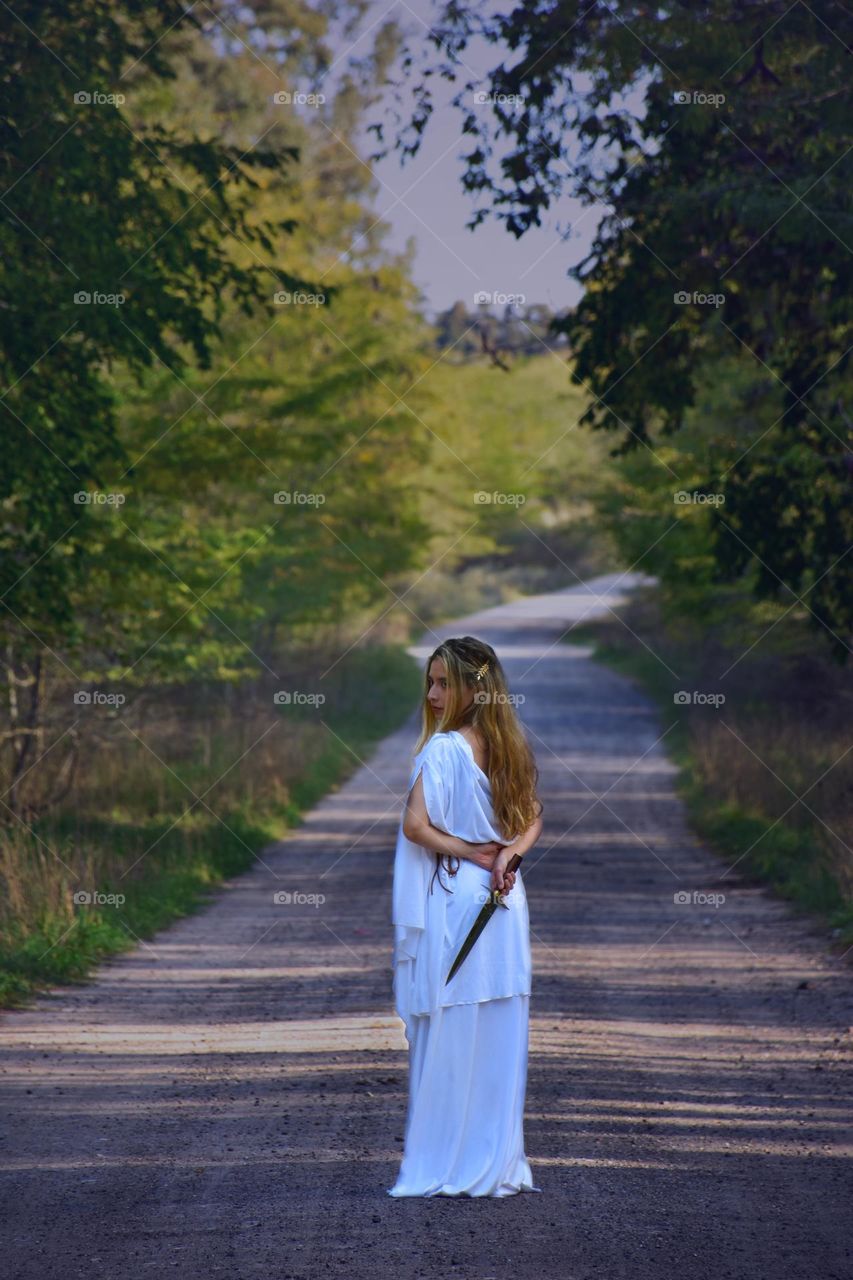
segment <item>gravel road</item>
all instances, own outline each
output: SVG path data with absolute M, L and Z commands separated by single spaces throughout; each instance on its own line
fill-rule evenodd
M 633 581 L 612 576 L 582 587 L 501 607 L 440 628 L 439 637 L 474 632 L 495 645 L 524 704 L 520 709 L 539 763 L 546 830 L 525 864 L 534 968 L 525 1135 L 527 1154 L 543 1194 L 496 1200 L 389 1199 L 401 1152 L 407 1090 L 405 1039 L 391 997 L 391 868 L 416 721 L 394 734 L 286 840 L 266 850 L 250 872 L 228 883 L 207 908 L 100 968 L 90 985 L 54 989 L 27 1009 L 1 1015 L 3 1270 L 9 1280 L 164 1277 L 283 1280 L 423 1278 L 430 1280 L 647 1280 L 840 1280 L 852 1277 L 851 958 L 835 954 L 818 928 L 699 844 L 687 827 L 666 751 L 668 726 L 632 682 L 592 662 L 587 649 L 559 641 L 569 622 L 607 609 Z

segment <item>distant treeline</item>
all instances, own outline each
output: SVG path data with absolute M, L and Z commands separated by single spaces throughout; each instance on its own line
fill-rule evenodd
M 497 363 L 505 363 L 507 357 L 537 355 L 553 349 L 569 349 L 565 333 L 552 331 L 552 321 L 565 320 L 566 312 L 555 313 L 547 305 L 505 302 L 504 295 L 487 295 L 469 309 L 463 301 L 457 301 L 448 309 L 437 314 L 433 321 L 436 346 L 442 350 L 453 348 L 451 357 L 462 363 L 485 356 Z

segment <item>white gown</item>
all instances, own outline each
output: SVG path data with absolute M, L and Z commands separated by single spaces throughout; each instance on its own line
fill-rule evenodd
M 462 858 L 455 877 L 442 866 L 434 878 L 436 855 L 404 837 L 401 821 L 395 856 L 393 895 L 395 1007 L 405 1026 L 409 1050 L 409 1095 L 403 1158 L 391 1196 L 502 1196 L 537 1190 L 524 1150 L 523 1117 L 526 1090 L 531 972 L 528 906 L 520 870 L 506 899 L 508 910 L 498 907 L 454 978 L 444 985 L 453 961 L 490 890 L 491 873 Z M 494 825 L 489 779 L 476 764 L 470 745 L 461 733 L 436 733 L 415 758 L 409 789 L 422 771 L 425 802 L 431 825 L 473 843 L 504 840 Z

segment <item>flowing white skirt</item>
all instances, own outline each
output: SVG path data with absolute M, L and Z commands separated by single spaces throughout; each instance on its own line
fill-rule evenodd
M 537 1191 L 524 1150 L 523 1120 L 527 1075 L 529 1018 L 529 994 L 440 1007 L 431 1014 L 412 1017 L 413 1036 L 409 1043 L 409 1097 L 403 1158 L 396 1183 L 387 1193 L 392 1196 L 507 1196 L 523 1191 Z

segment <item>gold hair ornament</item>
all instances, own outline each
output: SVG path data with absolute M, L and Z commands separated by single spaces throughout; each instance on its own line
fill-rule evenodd
M 476 680 L 479 682 L 489 669 L 489 663 L 487 659 L 480 667 L 477 672 L 476 676 Z

